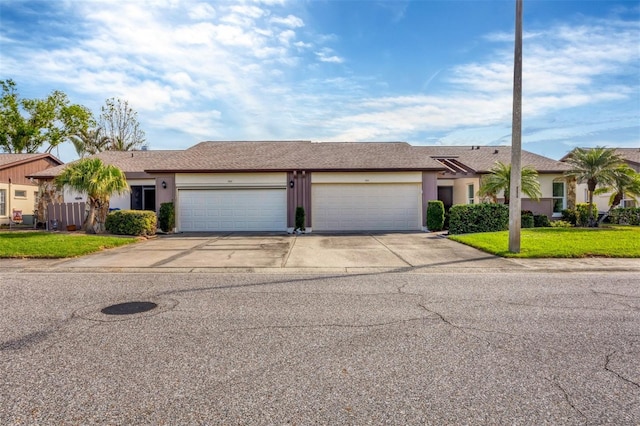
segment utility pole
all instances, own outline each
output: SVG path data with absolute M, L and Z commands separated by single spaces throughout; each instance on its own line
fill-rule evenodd
M 521 244 L 521 144 L 522 122 L 522 4 L 523 0 L 516 0 L 516 12 L 514 66 L 513 105 L 512 128 L 511 165 L 510 190 L 509 217 L 509 251 L 513 253 L 519 253 Z

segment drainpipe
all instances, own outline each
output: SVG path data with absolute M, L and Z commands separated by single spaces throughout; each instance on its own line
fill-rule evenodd
M 11 198 L 12 180 L 13 179 L 9 178 L 8 183 L 7 205 L 7 215 L 9 218 L 9 222 L 11 225 L 13 218 L 13 214 L 11 208 Z

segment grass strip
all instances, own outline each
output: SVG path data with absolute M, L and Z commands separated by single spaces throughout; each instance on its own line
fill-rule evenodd
M 105 249 L 112 248 L 136 242 L 138 238 L 128 237 L 118 237 L 101 235 L 71 234 L 29 231 L 12 231 L 8 232 L 0 232 L 0 258 L 64 258 L 81 256 Z
M 454 235 L 449 236 L 450 239 L 476 248 L 489 253 L 504 257 L 531 258 L 573 258 L 596 257 L 621 258 L 640 258 L 640 227 L 634 226 L 613 226 L 597 228 L 537 228 L 521 230 L 521 253 L 512 253 L 508 251 L 509 231 Z

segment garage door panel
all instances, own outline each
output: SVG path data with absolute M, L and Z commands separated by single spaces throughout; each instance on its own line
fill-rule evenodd
M 181 231 L 281 231 L 286 230 L 286 189 L 244 189 L 238 190 L 226 189 L 216 190 L 212 189 L 206 190 L 179 190 L 179 218 Z
M 401 184 L 318 184 L 312 185 L 312 206 L 313 229 L 319 231 L 395 230 L 421 230 L 421 185 L 413 183 L 403 183 Z

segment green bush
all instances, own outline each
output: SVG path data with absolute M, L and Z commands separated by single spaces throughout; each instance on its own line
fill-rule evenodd
M 295 217 L 295 229 L 293 230 L 298 230 L 305 231 L 305 211 L 303 207 L 299 206 L 296 208 Z
M 534 216 L 532 212 L 527 210 L 523 210 L 522 212 L 521 210 L 521 228 L 533 228 L 534 226 Z
M 548 216 L 541 214 L 538 214 L 534 215 L 534 227 L 538 228 L 539 227 L 550 227 L 550 221 L 548 217 Z
M 509 222 L 509 205 L 493 203 L 483 203 L 481 204 L 476 204 L 456 205 L 452 206 L 449 212 L 450 216 L 449 231 L 452 234 L 459 234 L 483 232 L 489 232 L 507 230 Z
M 158 220 L 160 229 L 165 232 L 171 232 L 175 227 L 175 213 L 174 206 L 173 202 L 167 202 L 165 203 L 161 203 L 160 207 Z
M 440 231 L 444 229 L 445 219 L 445 211 L 443 202 L 439 200 L 429 200 L 428 203 L 427 209 L 426 226 L 429 231 Z
M 107 231 L 113 234 L 121 235 L 146 236 L 155 234 L 156 230 L 157 220 L 155 212 L 151 211 L 133 210 L 120 210 L 109 213 L 106 219 L 105 226 Z
M 640 207 L 634 207 L 630 208 L 616 208 L 611 211 L 609 217 L 610 223 L 614 224 L 635 225 L 637 226 L 640 225 Z
M 589 203 L 578 203 L 576 206 L 576 226 L 585 227 L 589 226 Z M 594 218 L 597 220 L 598 214 L 597 208 L 594 204 L 593 209 Z
M 577 211 L 574 209 L 565 209 L 561 211 L 562 217 L 562 221 L 571 224 L 572 226 L 576 226 L 578 217 L 577 215 Z

